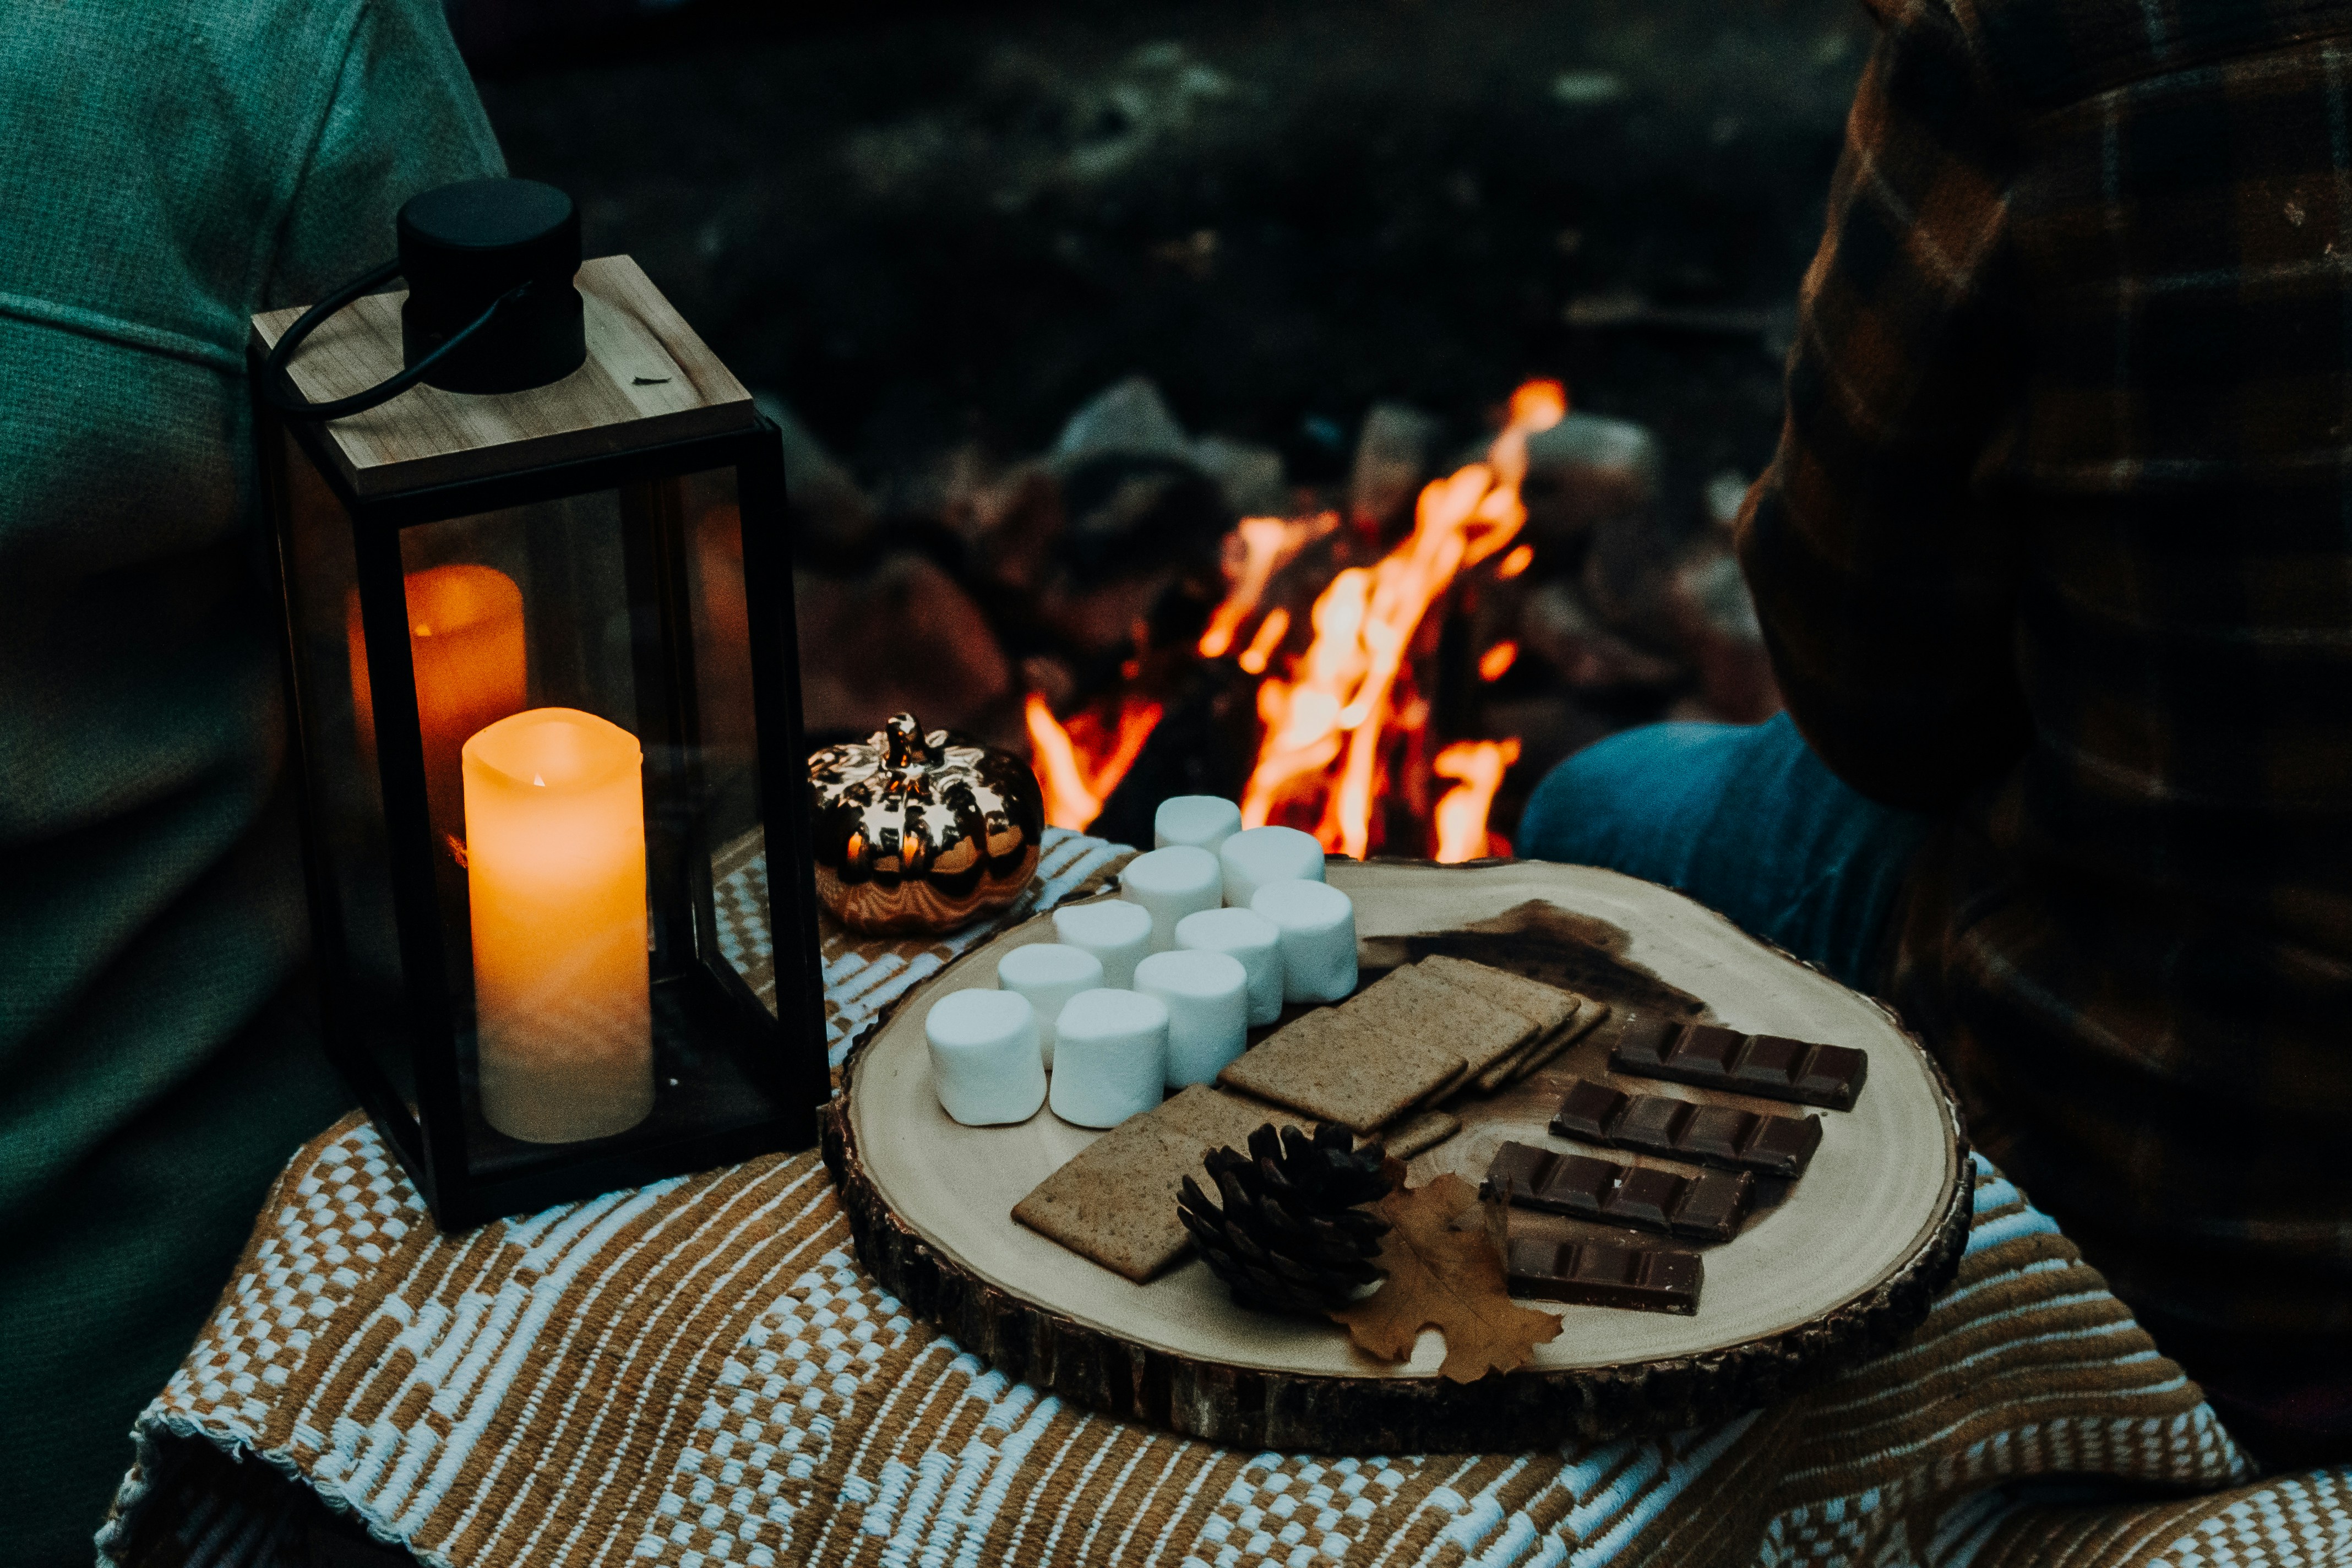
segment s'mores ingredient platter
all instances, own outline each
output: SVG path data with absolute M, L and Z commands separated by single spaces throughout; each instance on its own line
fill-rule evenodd
M 1331 860 L 1319 881 L 1351 903 L 1360 973 L 1340 988 L 1320 907 L 1297 916 L 1306 986 L 1268 1026 L 1262 973 L 1234 982 L 1251 1020 L 1248 1047 L 1213 1072 L 1171 1073 L 1158 1108 L 1088 1127 L 1044 1107 L 1024 1120 L 968 1124 L 944 1110 L 929 1016 L 945 1002 L 950 1042 L 965 1038 L 955 994 L 994 988 L 1005 959 L 1029 945 L 1085 943 L 1108 969 L 1123 961 L 1121 922 L 1066 910 L 1003 932 L 912 994 L 856 1055 L 826 1118 L 824 1146 L 865 1262 L 901 1301 L 1004 1372 L 1111 1415 L 1220 1442 L 1331 1452 L 1486 1450 L 1685 1426 L 1769 1403 L 1889 1342 L 1917 1322 L 1955 1267 L 1967 1233 L 1969 1180 L 1959 1114 L 1927 1055 L 1885 1010 L 1668 889 L 1596 868 L 1526 861 L 1463 866 Z M 1459 1384 L 1439 1376 L 1443 1339 L 1427 1331 L 1404 1363 L 1374 1361 L 1327 1321 L 1239 1309 L 1192 1248 L 1172 1200 L 1207 1148 L 1241 1147 L 1262 1122 L 1311 1129 L 1321 1120 L 1375 1134 L 1407 1163 L 1414 1187 L 1449 1173 L 1482 1188 L 1507 1220 L 1511 1298 L 1559 1315 L 1562 1331 L 1517 1370 Z M 1285 901 L 1240 868 L 1256 923 L 1187 906 L 1185 889 L 1206 875 L 1174 864 L 1150 883 L 1151 921 L 1202 933 L 1187 950 L 1248 955 L 1286 936 Z M 1391 1036 L 1370 1071 L 1341 1026 L 1375 1017 Z M 1798 1042 L 1779 1093 L 1759 1075 Z

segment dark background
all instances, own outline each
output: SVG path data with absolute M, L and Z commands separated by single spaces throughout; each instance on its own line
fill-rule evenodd
M 1039 448 L 1081 400 L 1131 371 L 1151 375 L 1186 425 L 1277 446 L 1307 480 L 1339 470 L 1365 407 L 1381 397 L 1414 403 L 1472 428 L 1523 374 L 1559 374 L 1580 406 L 1641 419 L 1659 431 L 1684 498 L 1721 468 L 1755 471 L 1770 450 L 1783 337 L 1770 330 L 1570 326 L 1567 309 L 1647 301 L 1763 319 L 1786 307 L 1815 240 L 1828 174 L 1869 32 L 1852 0 L 1316 0 L 836 8 L 823 17 L 708 0 L 661 16 L 534 32 L 530 11 L 460 6 L 488 109 L 516 173 L 553 181 L 582 200 L 590 253 L 631 252 L 748 384 L 776 392 L 871 484 L 912 449 L 975 430 L 1008 449 Z
M 1871 31 L 1852 0 L 1220 0 L 793 10 L 714 0 L 647 10 L 641 0 L 455 0 L 452 16 L 515 173 L 557 183 L 581 201 L 588 254 L 629 252 L 742 379 L 792 412 L 803 671 L 813 739 L 860 735 L 898 707 L 1020 747 L 1024 692 L 1045 689 L 1063 715 L 1118 699 L 1120 668 L 1166 668 L 1219 593 L 1213 544 L 1234 513 L 1197 484 L 1087 514 L 1139 475 L 1116 467 L 1087 480 L 1035 462 L 1076 409 L 1124 377 L 1149 377 L 1189 436 L 1218 435 L 1280 454 L 1289 510 L 1349 506 L 1347 479 L 1372 405 L 1410 405 L 1436 421 L 1423 478 L 1476 451 L 1513 385 L 1532 374 L 1562 379 L 1576 409 L 1638 422 L 1661 457 L 1643 501 L 1544 552 L 1509 605 L 1452 601 L 1455 701 L 1441 705 L 1438 739 L 1519 734 L 1527 746 L 1496 807 L 1502 831 L 1545 768 L 1602 733 L 1654 717 L 1760 718 L 1776 700 L 1726 546 L 1724 507 L 1770 455 L 1797 283 L 1818 239 L 1826 187 Z M 1238 793 L 1252 745 L 1251 692 L 1227 672 L 1161 681 L 1171 716 L 1097 829 L 1134 837 L 1159 793 Z M 1093 531 L 1097 560 L 1024 563 L 1019 538 Z M 1462 662 L 1503 635 L 1528 649 L 1503 682 L 1479 687 Z M 1125 637 L 1149 617 L 1159 651 Z

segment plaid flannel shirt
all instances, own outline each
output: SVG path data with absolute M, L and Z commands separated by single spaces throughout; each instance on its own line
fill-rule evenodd
M 1790 710 L 1818 752 L 1865 794 L 1945 814 L 1912 877 L 1893 990 L 1945 1055 L 1982 1147 L 2061 1219 L 2158 1333 L 2263 1330 L 2339 1357 L 2352 1330 L 2352 5 L 2211 0 L 1871 0 L 1883 30 L 1852 112 L 1822 250 L 1806 278 L 1779 453 L 1748 500 L 1740 550 Z

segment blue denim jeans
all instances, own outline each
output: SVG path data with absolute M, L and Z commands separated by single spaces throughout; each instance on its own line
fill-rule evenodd
M 1517 849 L 1526 857 L 1603 866 L 1677 889 L 1860 990 L 1883 990 L 1891 921 L 1909 866 L 1934 818 L 1867 800 L 1834 777 L 1782 713 L 1755 727 L 1691 722 L 1660 723 L 1619 733 L 1567 759 L 1542 780 L 1521 817 Z

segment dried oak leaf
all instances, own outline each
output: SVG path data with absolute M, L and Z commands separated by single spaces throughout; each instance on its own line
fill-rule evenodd
M 1444 1334 L 1446 1352 L 1439 1372 L 1453 1382 L 1472 1382 L 1490 1372 L 1507 1372 L 1527 1363 L 1536 1345 L 1558 1337 L 1562 1321 L 1551 1313 L 1517 1306 L 1509 1298 L 1498 1238 L 1488 1223 L 1458 1231 L 1454 1223 L 1480 1202 L 1475 1187 L 1449 1172 L 1417 1188 L 1404 1188 L 1402 1163 L 1391 1161 L 1391 1189 L 1371 1209 L 1391 1223 L 1375 1262 L 1386 1278 L 1374 1294 L 1328 1312 L 1366 1352 L 1391 1363 L 1409 1359 L 1421 1331 L 1433 1326 Z

